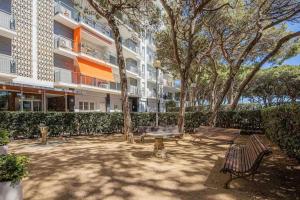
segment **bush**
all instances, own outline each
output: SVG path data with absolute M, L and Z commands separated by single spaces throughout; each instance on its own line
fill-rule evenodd
M 284 105 L 282 106 L 273 107 L 267 108 L 262 110 L 262 120 L 265 131 L 266 136 L 284 150 L 285 150 L 288 155 L 295 157 L 300 160 L 300 105 Z
M 12 184 L 15 184 L 22 180 L 28 173 L 27 167 L 28 163 L 28 158 L 24 156 L 20 156 L 12 154 L 8 155 L 1 155 L 0 158 L 0 182 L 12 182 Z
M 123 124 L 123 113 L 101 113 L 97 112 L 91 113 L 74 113 L 52 112 L 47 113 L 19 112 L 0 112 L 0 128 L 9 130 L 14 138 L 33 138 L 38 137 L 40 133 L 39 126 L 42 123 L 49 127 L 49 136 L 57 136 L 62 134 L 73 135 L 85 135 L 106 133 L 104 134 L 118 133 L 122 132 Z M 260 127 L 260 113 L 257 111 L 245 111 L 241 112 L 220 112 L 218 116 L 218 126 L 226 128 L 239 128 L 247 130 L 252 129 L 258 130 Z M 209 113 L 201 112 L 186 112 L 185 129 L 186 132 L 192 132 L 193 130 L 201 125 L 206 125 L 209 117 Z M 133 130 L 136 130 L 136 127 L 141 126 L 155 126 L 155 113 L 131 113 L 132 119 Z M 165 126 L 170 125 L 177 125 L 178 113 L 174 112 L 168 112 L 166 113 L 159 113 L 159 125 Z
M 8 131 L 6 130 L 0 130 L 0 146 L 3 146 L 8 144 L 9 142 L 9 136 L 10 136 Z
M 217 127 L 230 128 L 236 128 L 240 129 L 245 133 L 262 131 L 263 127 L 262 126 L 261 111 L 259 110 L 244 110 L 240 111 L 222 111 L 218 112 L 216 125 Z
M 172 100 L 168 101 L 165 103 L 166 111 L 168 112 L 172 112 L 170 111 L 169 110 L 170 107 L 171 109 L 175 107 L 176 107 L 176 102 Z

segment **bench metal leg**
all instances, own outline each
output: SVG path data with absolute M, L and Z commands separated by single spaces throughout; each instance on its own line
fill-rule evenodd
M 229 181 L 228 179 L 224 185 L 224 188 L 227 189 L 229 189 L 230 185 L 230 183 L 233 179 L 233 177 L 231 173 L 230 176 Z

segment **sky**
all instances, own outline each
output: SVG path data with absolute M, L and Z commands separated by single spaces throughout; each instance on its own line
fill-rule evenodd
M 298 55 L 298 56 L 291 58 L 285 61 L 284 64 L 291 65 L 300 65 L 300 55 Z M 300 29 L 300 25 L 299 23 L 296 23 L 292 24 L 287 25 L 289 26 L 289 30 L 294 31 L 299 31 Z

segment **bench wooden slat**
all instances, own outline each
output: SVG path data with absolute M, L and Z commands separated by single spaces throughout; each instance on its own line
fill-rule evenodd
M 230 146 L 230 147 L 227 152 L 225 158 L 221 172 L 225 173 L 229 173 L 236 176 L 240 177 L 245 176 L 256 173 L 256 171 L 263 157 L 271 153 L 270 149 L 264 144 L 258 136 L 254 135 L 251 135 L 245 146 Z M 230 180 L 231 181 L 232 179 L 232 175 Z

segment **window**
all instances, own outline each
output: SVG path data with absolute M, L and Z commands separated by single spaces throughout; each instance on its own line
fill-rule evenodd
M 79 110 L 83 110 L 83 102 L 79 102 Z
M 79 102 L 79 110 L 82 111 L 94 111 L 95 109 L 95 103 L 93 102 Z
M 94 106 L 95 108 L 94 103 L 94 102 L 90 102 L 90 109 L 91 111 L 95 110 Z
M 84 102 L 84 110 L 89 110 L 89 103 L 88 102 Z

